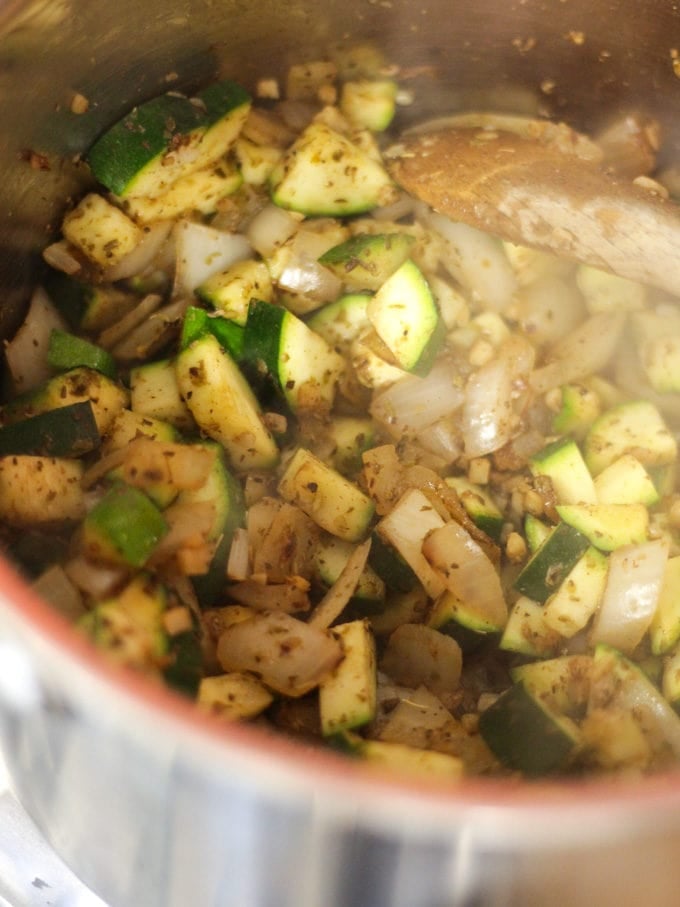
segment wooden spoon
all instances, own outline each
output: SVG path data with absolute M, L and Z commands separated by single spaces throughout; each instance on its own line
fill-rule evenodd
M 595 145 L 563 125 L 509 118 L 499 120 L 474 114 L 425 131 L 409 133 L 387 152 L 388 166 L 394 179 L 408 192 L 441 214 L 518 244 L 530 246 L 680 295 L 680 207 L 647 189 L 611 175 L 603 167 Z

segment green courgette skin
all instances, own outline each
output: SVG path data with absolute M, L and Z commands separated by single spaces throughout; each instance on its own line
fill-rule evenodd
M 122 197 L 137 174 L 145 168 L 151 159 L 166 153 L 173 143 L 201 126 L 201 112 L 185 98 L 169 95 L 163 95 L 139 105 L 98 139 L 88 153 L 87 160 L 96 179 L 113 193 Z
M 229 319 L 218 315 L 211 314 L 204 309 L 191 305 L 185 312 L 180 339 L 180 349 L 186 348 L 195 340 L 209 333 L 213 335 L 224 349 L 238 362 L 243 356 L 244 336 L 244 327 Z
M 86 367 L 91 368 L 103 374 L 110 379 L 115 379 L 117 375 L 117 367 L 114 357 L 106 350 L 101 347 L 82 338 L 64 331 L 54 329 L 51 334 L 48 351 L 48 363 L 52 368 L 65 371 L 78 367 Z
M 569 572 L 590 545 L 588 539 L 575 529 L 565 523 L 558 523 L 543 543 L 531 557 L 515 581 L 514 588 L 523 595 L 537 602 L 544 602 L 559 586 Z
M 195 102 L 186 97 L 169 94 L 154 98 L 136 107 L 126 116 L 116 123 L 95 142 L 87 154 L 87 160 L 95 178 L 117 196 L 124 196 L 134 184 L 138 176 L 153 161 L 172 153 L 174 148 L 181 148 L 189 136 L 210 130 L 227 112 L 251 102 L 249 95 L 239 84 L 226 80 L 211 86 L 198 94 Z
M 574 747 L 574 740 L 525 688 L 522 683 L 517 683 L 504 692 L 498 700 L 480 715 L 479 731 L 486 743 L 505 766 L 531 777 L 538 777 L 564 768 Z
M 90 401 L 81 401 L 20 420 L 0 428 L 0 456 L 11 455 L 26 455 L 64 457 L 78 457 L 95 449 L 101 444 L 101 438 Z
M 199 500 L 206 500 L 206 494 L 212 495 L 216 515 L 211 537 L 219 540 L 207 573 L 193 577 L 192 581 L 201 607 L 209 607 L 215 604 L 223 593 L 226 581 L 226 566 L 235 529 L 245 525 L 245 502 L 241 485 L 229 469 L 225 452 L 217 443 L 206 441 L 205 445 L 216 451 L 216 458 L 212 473 L 205 487 L 195 492 L 184 492 L 181 497 L 184 501 Z

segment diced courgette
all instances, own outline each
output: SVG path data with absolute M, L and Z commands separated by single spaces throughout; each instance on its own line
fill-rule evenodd
M 146 494 L 140 490 L 117 482 L 94 506 L 87 514 L 80 528 L 80 544 L 83 552 L 94 560 L 140 568 L 146 564 L 156 545 L 169 529 L 162 514 Z
M 390 177 L 382 165 L 348 138 L 321 122 L 314 121 L 307 127 L 272 171 L 269 182 L 272 199 L 279 206 L 311 216 L 342 216 L 362 213 L 389 202 L 395 198 L 396 191 Z
M 344 655 L 343 659 L 330 675 L 321 682 L 319 689 L 319 704 L 322 733 L 326 737 L 342 731 L 354 729 L 370 722 L 375 717 L 377 697 L 375 645 L 369 623 L 364 619 L 334 626 L 333 632 L 342 643 Z
M 368 303 L 367 315 L 375 330 L 392 354 L 397 365 L 406 371 L 424 374 L 428 372 L 436 355 L 444 340 L 443 328 L 436 302 L 424 275 L 412 260 L 407 259 L 381 286 Z
M 263 363 L 292 411 L 328 412 L 332 406 L 337 382 L 344 368 L 344 361 L 321 336 L 312 330 L 298 317 L 284 307 L 258 300 L 251 303 L 245 327 L 243 354 L 245 360 L 254 363 Z
M 511 687 L 480 715 L 479 730 L 486 743 L 504 765 L 529 776 L 541 776 L 564 768 L 580 741 L 579 730 L 571 720 L 554 712 L 539 698 L 531 694 L 523 683 L 517 683 Z
M 163 194 L 179 177 L 208 166 L 226 152 L 239 133 L 250 108 L 250 98 L 246 91 L 232 81 L 226 80 L 208 87 L 193 100 L 182 96 L 167 94 L 139 105 L 102 135 L 88 151 L 87 160 L 96 179 L 117 196 L 153 198 Z
M 178 354 L 176 362 L 177 382 L 184 401 L 202 430 L 210 437 L 222 443 L 228 453 L 232 466 L 239 471 L 270 467 L 277 462 L 279 454 L 275 441 L 264 424 L 259 404 L 250 386 L 236 364 L 212 334 L 200 338 Z
M 88 400 L 74 403 L 11 423 L 0 428 L 0 456 L 15 454 L 60 457 L 80 456 L 93 450 L 99 446 L 101 437 L 95 418 L 91 402 Z
M 298 506 L 323 529 L 340 538 L 349 541 L 358 541 L 366 536 L 374 511 L 373 502 L 353 483 L 304 448 L 299 448 L 285 469 L 278 486 L 279 492 L 284 499 Z
M 7 404 L 3 409 L 3 416 L 5 423 L 15 422 L 19 420 L 63 407 L 78 402 L 90 402 L 99 432 L 104 435 L 118 413 L 128 404 L 128 394 L 125 389 L 99 372 L 86 367 L 78 367 L 56 376 L 40 388 Z
M 571 438 L 552 443 L 530 458 L 530 467 L 533 474 L 550 477 L 558 502 L 562 504 L 594 503 L 598 500 L 593 480 L 579 448 Z
M 520 593 L 537 602 L 545 602 L 548 597 L 555 592 L 565 577 L 588 548 L 589 542 L 585 535 L 566 523 L 558 523 L 531 557 L 515 580 L 514 587 Z
M 665 465 L 674 461 L 677 455 L 677 444 L 659 411 L 653 403 L 643 400 L 638 400 L 620 404 L 606 411 L 593 424 L 584 441 L 584 457 L 593 476 L 597 476 L 603 469 L 625 454 L 632 454 L 646 467 Z
M 377 290 L 407 259 L 414 241 L 413 237 L 405 233 L 370 234 L 363 233 L 355 235 L 339 245 L 332 247 L 320 257 L 319 262 L 336 274 L 349 290 Z

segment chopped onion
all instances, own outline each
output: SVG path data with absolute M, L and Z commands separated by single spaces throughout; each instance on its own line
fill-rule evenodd
M 520 424 L 515 411 L 515 401 L 518 396 L 518 389 L 529 379 L 534 357 L 533 347 L 525 339 L 514 335 L 502 345 L 494 358 L 473 373 L 467 383 L 461 422 L 461 430 L 465 443 L 465 450 L 468 457 L 480 457 L 495 451 L 507 444 L 519 430 Z
M 499 239 L 465 224 L 455 222 L 441 214 L 425 211 L 422 216 L 425 223 L 445 240 L 448 253 L 442 264 L 484 308 L 499 312 L 505 310 L 513 299 L 517 288 L 517 284 L 513 269 L 505 253 L 504 247 Z
M 654 540 L 646 543 L 618 548 L 610 555 L 607 580 L 602 603 L 595 617 L 590 640 L 593 644 L 606 643 L 627 654 L 632 653 L 649 627 L 654 616 L 663 582 L 669 546 L 665 540 Z
M 309 583 L 299 577 L 290 577 L 280 582 L 263 582 L 254 577 L 234 584 L 227 587 L 227 595 L 237 602 L 260 611 L 272 611 L 290 613 L 299 613 L 308 611 L 310 607 L 309 592 Z
M 233 581 L 241 581 L 247 579 L 249 572 L 249 565 L 250 561 L 248 535 L 247 530 L 242 527 L 237 527 L 234 531 L 228 557 L 226 572 L 228 578 Z
M 80 590 L 68 576 L 61 565 L 55 564 L 48 568 L 33 582 L 32 587 L 34 591 L 48 601 L 58 612 L 71 621 L 77 620 L 85 611 L 83 597 Z
M 366 566 L 371 544 L 370 538 L 354 549 L 337 579 L 316 607 L 309 620 L 309 624 L 321 629 L 326 629 L 333 623 L 342 612 L 349 601 Z
M 617 176 L 632 179 L 640 175 L 652 173 L 656 166 L 656 157 L 659 146 L 660 126 L 658 122 L 639 113 L 629 113 L 612 121 L 593 137 L 603 152 L 603 165 Z
M 342 282 L 340 278 L 313 258 L 304 253 L 290 256 L 276 283 L 281 289 L 308 297 L 313 304 L 304 311 L 296 311 L 297 314 L 304 314 L 308 311 L 324 303 L 333 301 L 341 294 Z
M 123 464 L 123 477 L 125 482 L 136 487 L 147 488 L 158 483 L 168 483 L 178 490 L 197 489 L 204 485 L 213 467 L 216 455 L 214 450 L 203 445 L 167 442 L 144 437 L 136 437 L 126 446 Z
M 462 653 L 459 644 L 451 637 L 431 628 L 424 624 L 403 624 L 391 634 L 380 662 L 381 669 L 397 682 L 416 688 L 423 685 L 436 694 L 451 693 L 458 687 L 462 666 Z
M 544 393 L 553 388 L 564 384 L 577 382 L 603 369 L 608 363 L 616 350 L 626 322 L 625 313 L 600 312 L 593 315 L 581 324 L 551 350 L 550 361 L 547 365 L 535 370 L 530 379 L 531 386 L 537 393 Z
M 128 577 L 128 571 L 126 567 L 95 563 L 80 555 L 76 555 L 64 564 L 65 573 L 72 583 L 84 593 L 90 600 L 97 600 L 111 596 L 120 588 Z
M 465 603 L 466 607 L 474 611 L 478 619 L 492 629 L 504 626 L 507 619 L 507 606 L 499 576 L 493 564 L 481 547 L 462 526 L 455 522 L 449 522 L 444 526 L 431 532 L 423 542 L 422 553 L 443 578 L 447 588 L 452 594 Z
M 108 282 L 116 282 L 139 274 L 152 264 L 159 253 L 163 245 L 169 237 L 172 227 L 172 221 L 159 221 L 144 229 L 143 239 L 136 248 L 122 259 L 115 265 L 104 272 L 104 279 Z
M 158 294 L 147 294 L 133 309 L 109 327 L 102 331 L 98 339 L 99 345 L 110 350 L 123 340 L 133 329 L 142 324 L 160 307 L 163 298 Z
M 47 358 L 51 334 L 54 329 L 67 330 L 67 325 L 43 288 L 38 287 L 34 292 L 24 321 L 14 337 L 5 347 L 6 363 L 12 378 L 13 388 L 17 394 L 26 392 L 35 388 L 48 379 L 52 373 Z
M 418 434 L 418 440 L 422 448 L 440 457 L 445 465 L 452 465 L 463 453 L 463 443 L 459 428 L 450 420 L 442 420 L 434 424 L 426 427 Z
M 463 404 L 464 396 L 459 373 L 454 364 L 448 360 L 439 360 L 425 378 L 408 375 L 374 396 L 370 409 L 371 414 L 394 438 L 399 439 L 405 434 L 413 435 L 457 411 Z
M 49 266 L 70 276 L 78 274 L 82 267 L 81 261 L 76 257 L 75 250 L 66 240 L 61 240 L 47 246 L 43 253 L 43 259 Z
M 206 225 L 182 219 L 175 226 L 173 231 L 176 247 L 176 267 L 174 295 L 191 295 L 198 286 L 209 277 L 250 256 L 252 252 L 251 244 L 245 236 L 218 230 Z
M 265 685 L 284 695 L 299 697 L 316 687 L 342 660 L 343 652 L 340 642 L 328 632 L 316 628 L 285 613 L 270 611 L 255 615 L 232 625 L 220 637 L 217 648 L 219 662 L 225 671 L 247 671 L 260 678 Z
M 444 525 L 444 521 L 428 497 L 419 489 L 411 489 L 403 494 L 394 508 L 378 524 L 377 531 L 383 537 L 398 551 L 414 572 L 431 598 L 437 598 L 446 588 L 445 580 L 439 572 L 432 567 L 422 552 L 423 543 L 428 534 Z
M 660 691 L 645 675 L 639 666 L 628 661 L 613 650 L 596 655 L 592 672 L 588 711 L 592 712 L 600 708 L 612 711 L 617 707 L 634 716 L 646 733 L 654 737 L 656 746 L 663 742 L 669 745 L 676 756 L 680 756 L 680 717 Z
M 188 298 L 180 298 L 162 307 L 157 309 L 111 348 L 112 355 L 121 362 L 132 362 L 150 357 L 167 343 L 179 330 L 181 319 L 189 303 Z
M 214 545 L 208 545 L 207 540 L 215 520 L 215 504 L 209 501 L 181 501 L 168 506 L 163 513 L 169 530 L 156 546 L 150 560 L 150 564 L 158 564 L 166 561 L 184 548 L 200 551 L 198 562 L 206 568 L 214 551 Z M 193 571 L 183 570 L 190 575 L 195 575 Z M 196 573 L 203 573 L 206 569 L 198 569 Z
M 554 275 L 546 275 L 532 282 L 521 289 L 517 296 L 516 316 L 522 329 L 535 345 L 552 344 L 557 342 L 581 323 L 586 312 L 583 298 L 574 284 Z
M 264 258 L 268 258 L 294 234 L 299 227 L 300 218 L 294 214 L 273 204 L 267 206 L 254 216 L 247 227 L 246 234 L 247 238 L 254 250 Z
M 374 209 L 371 213 L 372 218 L 379 221 L 395 222 L 412 214 L 415 206 L 414 198 L 406 193 L 402 193 L 395 202 L 385 206 L 380 206 Z

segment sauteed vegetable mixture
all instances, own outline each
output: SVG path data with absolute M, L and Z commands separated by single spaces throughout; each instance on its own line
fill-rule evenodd
M 505 241 L 435 213 L 400 189 L 391 172 L 392 117 L 409 95 L 374 53 L 360 48 L 291 69 L 285 85 L 264 78 L 251 93 L 225 79 L 190 97 L 173 91 L 139 105 L 94 142 L 83 160 L 97 184 L 66 212 L 60 239 L 44 250 L 49 272 L 35 291 L 25 323 L 5 348 L 9 384 L 0 430 L 0 514 L 4 549 L 44 595 L 110 658 L 182 691 L 221 721 L 249 721 L 386 766 L 433 776 L 647 772 L 674 765 L 680 756 L 680 501 L 676 485 L 680 382 L 680 309 L 669 294 L 595 268 Z M 555 125 L 556 134 L 654 190 L 654 125 L 632 119 L 592 140 Z M 467 119 L 480 143 L 493 136 L 494 117 Z

